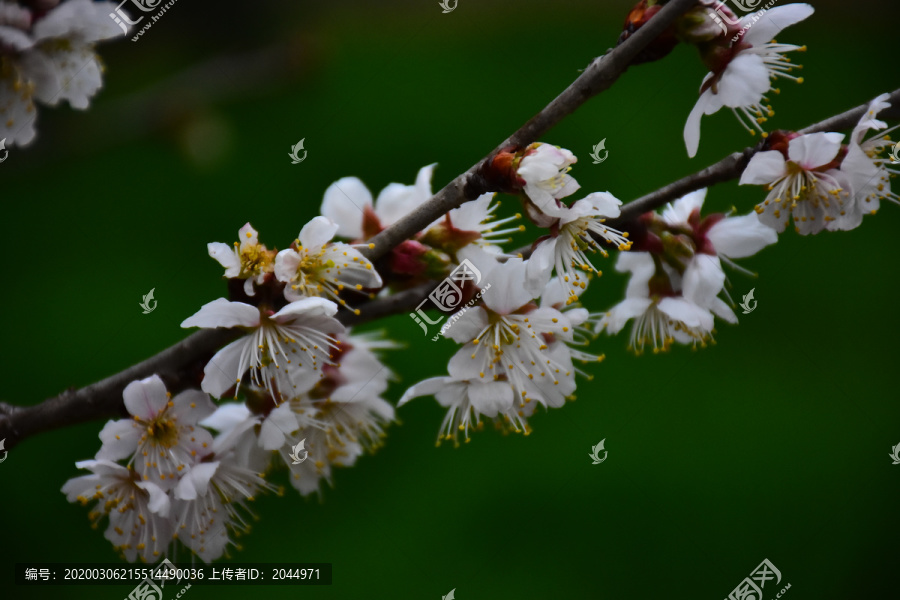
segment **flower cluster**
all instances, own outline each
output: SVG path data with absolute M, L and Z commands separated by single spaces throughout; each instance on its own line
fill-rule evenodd
M 479 175 L 499 191 L 519 195 L 531 221 L 549 231 L 536 242 L 528 261 L 471 244 L 457 252 L 457 258 L 469 261 L 481 276 L 475 285 L 480 303 L 472 309 L 467 306 L 451 318 L 452 327 L 443 328 L 440 333 L 461 345 L 448 364 L 448 375 L 427 379 L 410 387 L 400 400 L 399 406 L 418 396 L 432 395 L 448 410 L 437 440 L 457 440 L 459 430 L 469 439 L 469 430 L 482 427 L 481 416 L 496 419 L 497 428 L 527 433 L 531 432 L 527 421 L 539 404 L 547 408 L 562 406 L 576 389 L 574 359 L 582 362 L 603 360 L 579 348 L 588 342 L 591 315 L 577 303 L 592 277 L 601 274 L 587 254 L 597 252 L 606 255 L 603 243 L 625 252 L 631 245 L 628 234 L 605 225 L 605 219 L 618 217 L 620 201 L 607 192 L 593 193 L 568 205 L 563 201 L 581 188 L 569 173 L 577 158 L 568 150 L 539 142 L 525 148 L 506 148 L 485 162 Z
M 733 264 L 730 260 L 750 256 L 778 240 L 775 231 L 760 223 L 756 213 L 736 217 L 719 214 L 700 216 L 707 189 L 703 189 L 687 195 L 664 208 L 661 214 L 649 213 L 642 216 L 635 230 L 636 245 L 631 252 L 620 254 L 616 266 L 618 271 L 631 273 L 625 299 L 607 312 L 597 326 L 611 335 L 618 333 L 628 321 L 634 320 L 628 348 L 639 355 L 648 347 L 655 353 L 668 350 L 673 343 L 705 346 L 713 337 L 714 315 L 732 324 L 738 321 L 728 304 L 721 297 L 726 279 L 721 263 Z
M 108 16 L 115 6 L 112 2 L 94 2 L 90 0 L 32 0 L 25 6 L 9 1 L 0 1 L 0 139 L 6 139 L 9 145 L 25 146 L 35 138 L 36 101 L 53 107 L 65 99 L 75 109 L 87 109 L 90 100 L 102 85 L 102 66 L 94 50 L 95 43 L 123 35 L 122 31 Z
M 893 128 L 867 139 L 868 132 L 887 129 L 887 124 L 877 119 L 877 114 L 890 106 L 885 93 L 872 101 L 844 145 L 844 134 L 833 132 L 802 134 L 790 132 L 775 132 L 767 141 L 768 150 L 759 152 L 752 157 L 740 180 L 741 185 L 765 185 L 768 191 L 766 199 L 755 208 L 762 221 L 779 232 L 783 232 L 792 218 L 796 231 L 802 235 L 813 234 L 823 231 L 851 230 L 859 226 L 865 214 L 875 214 L 882 199 L 898 203 L 899 197 L 891 191 L 890 178 L 899 173 L 884 155 L 885 148 L 892 145 L 887 135 Z
M 529 433 L 536 407 L 559 408 L 577 391 L 576 375 L 592 377 L 575 364 L 603 361 L 604 355 L 585 348 L 602 333 L 615 335 L 632 323 L 628 347 L 634 354 L 666 352 L 676 343 L 698 349 L 714 342 L 716 320 L 737 323 L 724 266 L 746 272 L 734 262 L 775 243 L 792 218 L 799 234 L 854 229 L 885 200 L 900 202 L 889 186 L 898 171 L 885 157 L 891 130 L 877 116 L 889 106 L 887 94 L 875 98 L 850 134 L 772 132 L 749 161 L 739 183 L 766 186 L 769 195 L 749 214 L 702 213 L 707 189 L 693 191 L 658 210 L 635 216 L 608 190 L 571 198 L 581 187 L 571 173 L 578 159 L 567 149 L 543 143 L 501 148 L 470 174 L 461 188 L 468 199 L 378 258 L 375 237 L 428 205 L 435 164 L 420 168 L 414 184 L 390 183 L 375 197 L 357 177 L 345 177 L 328 186 L 318 215 L 305 224 L 287 249 L 269 248 L 249 222 L 239 229 L 237 242 L 208 244 L 208 254 L 223 267 L 228 292 L 183 321 L 182 328 L 233 329 L 232 339 L 205 364 L 202 377 L 173 397 L 157 374 L 129 384 L 122 394 L 130 418 L 108 422 L 100 433 L 102 444 L 94 459 L 75 464 L 91 473 L 67 481 L 62 490 L 71 502 L 94 503 L 90 516 L 95 525 L 107 519 L 106 537 L 129 560 L 156 561 L 180 542 L 205 562 L 217 559 L 247 530 L 248 502 L 261 492 L 280 490 L 265 478 L 276 467 L 288 471 L 290 484 L 305 497 L 332 483 L 333 468 L 353 466 L 359 457 L 379 447 L 396 413 L 384 397 L 393 376 L 378 351 L 397 347 L 383 333 L 353 334 L 344 324 L 359 319 L 369 303 L 369 315 L 410 310 L 416 300 L 416 323 L 424 329 L 450 315 L 438 334 L 457 344 L 444 372 L 409 386 L 397 404 L 431 395 L 447 410 L 437 438 L 456 442 L 492 419 L 499 430 Z M 752 133 L 772 114 L 766 95 L 777 77 L 800 80 L 785 53 L 805 49 L 769 41 L 785 27 L 808 18 L 814 10 L 808 4 L 789 4 L 743 20 L 712 0 L 700 0 L 636 60 L 657 60 L 682 41 L 696 45 L 710 70 L 683 134 L 691 156 L 698 150 L 701 117 L 728 106 Z M 10 117 L 4 126 L 20 145 L 33 138 L 31 97 L 83 107 L 101 83 L 91 43 L 115 35 L 114 26 L 98 19 L 103 2 L 42 0 L 45 14 L 0 0 L 0 110 Z M 629 276 L 624 298 L 607 311 L 592 313 L 581 304 L 588 286 L 602 274 L 595 255 L 607 258 L 609 248 L 619 252 L 614 269 Z M 542 232 L 527 250 L 507 252 L 501 246 L 526 226 L 504 227 L 524 215 Z M 663 0 L 642 0 L 627 18 L 624 40 L 660 10 Z M 523 213 L 496 219 L 498 192 L 518 197 Z M 446 313 L 432 322 L 421 309 L 428 297 Z M 81 80 L 70 52 L 88 60 L 86 78 Z M 424 300 L 414 287 L 445 279 Z
M 330 483 L 332 466 L 352 466 L 359 456 L 380 446 L 385 426 L 394 419 L 393 407 L 381 398 L 392 375 L 375 352 L 395 345 L 374 335 L 352 335 L 335 317 L 346 306 L 345 291 L 372 295 L 384 284 L 370 261 L 354 246 L 331 240 L 338 226 L 326 217 L 317 217 L 303 227 L 298 238 L 285 250 L 268 249 L 249 222 L 239 230 L 240 240 L 233 245 L 209 243 L 208 253 L 224 267 L 230 297 L 211 301 L 182 323 L 183 327 L 236 329 L 241 333 L 207 362 L 199 390 L 184 390 L 173 398 L 157 375 L 127 385 L 122 396 L 131 418 L 108 423 L 100 433 L 102 445 L 94 459 L 76 464 L 92 473 L 68 481 L 62 489 L 70 501 L 97 502 L 90 515 L 95 524 L 108 517 L 106 536 L 127 560 L 154 561 L 170 552 L 177 539 L 205 562 L 221 557 L 239 534 L 248 531 L 247 503 L 259 493 L 278 489 L 266 480 L 265 473 L 279 466 L 290 470 L 290 483 L 304 496 L 319 490 L 322 479 Z M 210 397 L 240 400 L 216 407 Z
M 109 522 L 104 536 L 131 562 L 137 559 L 152 562 L 165 555 L 177 538 L 206 562 L 220 557 L 233 542 L 232 536 L 246 530 L 246 503 L 261 491 L 274 489 L 261 474 L 238 456 L 232 443 L 225 436 L 214 437 L 199 422 L 214 413 L 215 406 L 206 393 L 188 389 L 172 398 L 159 376 L 155 376 L 128 384 L 123 393 L 125 406 L 132 418 L 108 422 L 99 435 L 103 444 L 94 459 L 76 464 L 92 473 L 69 480 L 62 488 L 68 499 L 86 504 L 96 501 L 90 516 L 96 527 L 105 516 Z

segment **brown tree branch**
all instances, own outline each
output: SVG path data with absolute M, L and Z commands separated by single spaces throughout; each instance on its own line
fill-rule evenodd
M 195 333 L 177 344 L 138 364 L 98 382 L 77 390 L 71 389 L 38 405 L 21 407 L 0 403 L 0 439 L 6 439 L 6 447 L 11 448 L 30 435 L 71 424 L 123 414 L 122 391 L 129 382 L 157 374 L 165 381 L 170 391 L 178 391 L 195 383 L 196 370 L 219 348 L 239 335 L 236 330 L 209 330 Z M 680 15 L 693 7 L 697 0 L 673 0 L 625 42 L 593 61 L 571 85 L 498 147 L 530 144 L 592 97 L 609 88 L 628 67 L 637 55 Z M 374 261 L 448 211 L 486 191 L 473 177 L 481 161 L 446 186 L 422 206 L 370 240 L 374 247 L 363 252 Z M 363 315 L 357 316 L 345 311 L 339 315 L 344 323 L 357 323 L 414 307 L 424 298 L 423 290 L 415 289 L 367 304 Z
M 620 216 L 614 220 L 609 220 L 608 225 L 618 229 L 627 228 L 628 222 L 646 212 L 654 210 L 686 194 L 711 185 L 740 177 L 752 156 L 764 146 L 762 141 L 756 146 L 730 155 L 718 162 L 624 205 Z M 798 133 L 805 134 L 827 131 L 839 131 L 847 129 L 855 125 L 868 108 L 867 103 L 799 130 Z M 884 111 L 880 114 L 881 119 L 900 116 L 900 88 L 891 93 L 888 101 L 892 104 L 891 108 Z
M 375 246 L 362 252 L 369 258 L 374 261 L 405 240 L 410 238 L 435 220 L 468 200 L 472 200 L 488 190 L 475 174 L 486 159 L 504 147 L 513 146 L 523 146 L 533 142 L 590 99 L 610 87 L 631 64 L 637 55 L 646 47 L 678 17 L 696 4 L 696 0 L 672 0 L 623 43 L 592 62 L 575 81 L 544 108 L 484 158 L 449 183 L 429 200 L 391 226 L 368 241 Z

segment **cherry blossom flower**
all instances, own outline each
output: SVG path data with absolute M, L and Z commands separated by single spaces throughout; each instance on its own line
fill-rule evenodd
M 533 206 L 528 205 L 529 213 L 540 226 L 546 226 L 542 223 L 541 215 L 562 216 L 557 209 L 559 205 L 557 201 L 576 192 L 581 187 L 569 173 L 571 166 L 577 162 L 575 155 L 569 150 L 543 143 L 535 143 L 530 145 L 518 164 L 516 175 L 522 180 L 524 191 Z
M 691 232 L 693 242 L 696 246 L 697 253 L 716 256 L 734 268 L 740 268 L 731 260 L 752 256 L 766 246 L 776 243 L 778 238 L 774 230 L 760 222 L 759 216 L 754 212 L 740 216 L 727 216 L 723 214 L 714 214 L 702 219 L 700 213 L 708 190 L 704 188 L 690 193 L 667 205 L 662 212 L 662 220 L 673 229 L 681 228 Z
M 267 250 L 266 246 L 259 243 L 258 232 L 247 222 L 239 231 L 239 242 L 234 242 L 234 247 L 230 247 L 226 244 L 218 242 L 208 244 L 209 255 L 220 263 L 225 269 L 225 277 L 245 279 L 244 292 L 249 296 L 255 295 L 254 284 L 261 285 L 267 274 L 273 271 L 275 252 Z
M 25 146 L 34 139 L 35 100 L 54 107 L 63 99 L 76 109 L 86 109 L 91 99 L 102 86 L 101 66 L 93 47 L 97 42 L 124 35 L 108 15 L 116 6 L 109 2 L 93 2 L 89 0 L 68 0 L 34 19 L 28 32 L 28 23 L 21 18 L 4 20 L 19 27 L 0 25 L 0 56 L 5 66 L 0 72 L 0 139 L 6 138 L 9 145 Z
M 554 266 L 558 276 L 569 286 L 569 302 L 577 302 L 576 288 L 585 289 L 587 285 L 586 276 L 582 276 L 579 270 L 592 274 L 601 275 L 600 271 L 593 266 L 585 251 L 600 252 L 604 257 L 609 255 L 596 238 L 604 240 L 625 252 L 632 246 L 628 239 L 628 234 L 604 225 L 605 218 L 616 218 L 619 214 L 620 201 L 607 192 L 597 192 L 577 201 L 570 207 L 559 207 L 560 217 L 550 236 L 538 243 L 527 264 L 527 289 L 536 297 L 549 280 Z
M 329 296 L 343 306 L 347 302 L 338 295 L 347 288 L 358 292 L 367 289 L 382 287 L 382 279 L 369 261 L 357 250 L 349 245 L 341 243 L 329 243 L 340 226 L 327 218 L 319 216 L 313 219 L 303 227 L 294 248 L 283 250 L 276 255 L 274 271 L 277 279 L 285 283 L 284 296 L 290 302 L 309 297 Z
M 515 406 L 515 398 L 512 386 L 507 381 L 480 381 L 459 380 L 450 376 L 445 376 L 426 379 L 410 387 L 399 400 L 398 407 L 402 406 L 414 398 L 424 396 L 434 396 L 440 405 L 446 407 L 448 411 L 440 427 L 437 445 L 443 440 L 456 442 L 459 430 L 464 432 L 466 442 L 470 441 L 469 430 L 482 428 L 481 416 L 493 419 L 503 417 L 517 430 L 530 432 L 524 413 L 520 416 Z M 532 412 L 536 404 L 531 402 L 529 408 Z
M 179 540 L 207 563 L 220 558 L 225 552 L 228 545 L 235 545 L 230 535 L 233 531 L 238 535 L 249 532 L 250 528 L 245 515 L 251 514 L 247 506 L 261 491 L 281 491 L 277 487 L 267 482 L 261 474 L 239 464 L 230 453 L 226 453 L 212 461 L 199 463 L 190 469 L 182 476 L 173 492 L 172 512 L 178 525 L 176 533 Z
M 320 210 L 321 214 L 337 224 L 336 235 L 353 240 L 366 240 L 395 222 L 432 197 L 431 180 L 436 163 L 420 168 L 414 185 L 391 183 L 382 190 L 373 205 L 372 194 L 361 180 L 355 177 L 345 177 L 335 182 L 326 190 Z
M 814 234 L 826 229 L 831 230 L 844 229 L 856 220 L 851 195 L 851 185 L 846 175 L 836 168 L 836 162 L 842 149 L 841 142 L 845 135 L 838 133 L 814 133 L 789 137 L 786 150 L 772 150 L 756 153 L 749 162 L 740 179 L 740 185 L 766 185 L 769 193 L 763 203 L 755 207 L 761 222 L 779 232 L 783 232 L 792 216 L 796 230 L 802 235 Z
M 887 167 L 891 163 L 880 155 L 885 148 L 895 144 L 887 135 L 898 127 L 887 128 L 887 124 L 876 118 L 881 111 L 892 106 L 887 101 L 889 94 L 882 94 L 875 98 L 854 128 L 849 140 L 845 157 L 841 163 L 840 171 L 846 174 L 853 191 L 853 219 L 847 218 L 842 229 L 852 229 L 859 225 L 864 214 L 874 214 L 880 207 L 880 201 L 885 199 L 900 204 L 900 197 L 891 191 L 890 178 L 900 174 L 900 169 Z M 866 135 L 871 131 L 885 130 L 877 135 L 866 139 Z
M 466 257 L 473 262 L 491 285 L 490 293 L 482 295 L 484 305 L 468 309 L 444 335 L 463 345 L 451 359 L 448 368 L 450 376 L 460 381 L 507 381 L 511 385 L 520 406 L 535 400 L 549 407 L 560 407 L 575 388 L 571 357 L 564 344 L 554 346 L 553 341 L 570 341 L 573 335 L 573 326 L 562 313 L 553 308 L 536 306 L 533 302 L 534 295 L 524 289 L 526 265 L 520 258 L 512 258 L 501 264 L 494 257 L 476 248 L 467 248 Z
M 706 58 L 711 70 L 704 79 L 700 91 L 700 97 L 691 112 L 684 128 L 684 137 L 689 157 L 696 156 L 700 138 L 700 123 L 702 116 L 713 114 L 724 106 L 730 108 L 743 126 L 752 134 L 758 130 L 765 136 L 761 123 L 774 114 L 765 94 L 772 90 L 772 81 L 778 78 L 786 78 L 802 83 L 803 79 L 790 73 L 800 68 L 783 55 L 791 51 L 805 51 L 805 46 L 776 43 L 772 41 L 784 28 L 802 21 L 812 15 L 815 9 L 808 4 L 789 4 L 769 9 L 761 19 L 743 31 L 738 41 L 726 48 L 719 45 L 711 45 Z M 742 19 L 742 25 L 750 24 L 754 15 L 750 14 Z
M 505 235 L 526 230 L 524 226 L 519 226 L 498 230 L 497 227 L 521 218 L 521 214 L 493 221 L 493 214 L 499 206 L 499 202 L 493 202 L 496 193 L 485 193 L 474 200 L 466 202 L 459 207 L 450 211 L 427 228 L 421 238 L 424 243 L 449 253 L 454 253 L 469 244 L 474 244 L 491 252 L 500 253 L 499 244 L 510 241 Z
M 150 481 L 167 490 L 173 487 L 180 472 L 200 457 L 211 451 L 212 436 L 197 423 L 216 409 L 207 394 L 194 390 L 187 390 L 172 398 L 161 379 L 156 374 L 146 379 L 132 382 L 123 391 L 124 405 L 133 418 L 108 422 L 99 435 L 103 444 L 97 455 L 98 459 L 117 460 L 133 457 L 135 471 L 146 481 Z
M 150 481 L 142 481 L 137 472 L 109 460 L 100 459 L 77 462 L 76 467 L 91 471 L 90 475 L 79 476 L 66 482 L 61 490 L 70 502 L 79 501 L 83 506 L 96 499 L 96 505 L 89 515 L 96 527 L 105 515 L 109 517 L 109 524 L 104 536 L 122 553 L 129 562 L 134 562 L 139 556 L 144 562 L 153 563 L 165 553 L 173 538 L 174 529 L 170 516 L 170 499 L 161 487 Z
M 711 337 L 714 319 L 710 310 L 705 308 L 722 288 L 714 289 L 715 285 L 705 285 L 714 278 L 707 272 L 684 277 L 684 289 L 675 289 L 681 286 L 677 278 L 670 278 L 659 273 L 655 259 L 651 253 L 630 251 L 619 255 L 616 265 L 618 271 L 631 273 L 625 299 L 608 311 L 599 328 L 613 336 L 621 331 L 629 320 L 634 320 L 628 348 L 639 356 L 648 345 L 654 353 L 668 351 L 674 342 L 704 346 Z M 697 263 L 700 267 L 715 267 L 719 260 L 709 257 Z M 720 279 L 724 283 L 724 272 Z
M 300 376 L 319 376 L 320 363 L 328 364 L 330 352 L 339 346 L 333 335 L 344 331 L 343 327 L 333 316 L 337 311 L 337 304 L 322 298 L 305 298 L 289 304 L 277 312 L 239 302 L 231 302 L 220 298 L 205 305 L 194 315 L 183 322 L 181 327 L 219 328 L 241 327 L 248 330 L 248 334 L 221 349 L 205 367 L 202 389 L 218 399 L 232 387 L 239 386 L 248 368 L 253 384 L 264 389 L 277 398 L 293 389 L 296 379 L 286 379 L 293 368 L 301 371 Z
M 291 470 L 291 483 L 303 496 L 318 491 L 321 480 L 331 483 L 331 466 L 351 467 L 362 453 L 372 452 L 382 445 L 385 425 L 394 420 L 394 408 L 381 397 L 388 386 L 388 381 L 395 375 L 381 362 L 375 350 L 396 348 L 394 343 L 369 334 L 341 336 L 341 352 L 335 354 L 334 363 L 324 368 L 324 377 L 303 397 L 291 401 L 292 409 L 298 413 L 296 402 L 304 402 L 304 410 L 315 423 L 302 425 L 281 449 L 280 454 Z M 303 439 L 308 453 L 308 460 L 295 466 L 288 458 L 288 448 Z

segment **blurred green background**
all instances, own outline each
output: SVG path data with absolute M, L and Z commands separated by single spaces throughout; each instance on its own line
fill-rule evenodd
M 626 337 L 600 338 L 591 349 L 608 355 L 580 384 L 577 402 L 532 418 L 532 436 L 502 436 L 489 428 L 458 449 L 433 444 L 444 411 L 430 398 L 404 406 L 383 450 L 335 473 L 335 488 L 304 500 L 291 488 L 253 503 L 260 520 L 231 560 L 243 562 L 332 562 L 332 587 L 191 587 L 191 600 L 234 598 L 440 598 L 455 587 L 458 600 L 501 598 L 723 598 L 766 557 L 781 571 L 787 599 L 898 597 L 896 533 L 900 524 L 900 470 L 887 456 L 900 439 L 897 381 L 898 282 L 895 255 L 883 255 L 896 235 L 900 207 L 888 205 L 856 231 L 803 238 L 791 233 L 742 265 L 760 273 L 758 280 L 730 272 L 736 299 L 755 287 L 759 307 L 736 326 L 720 325 L 716 347 L 637 358 L 625 353 Z M 411 184 L 419 167 L 436 161 L 435 190 L 473 164 L 563 89 L 591 59 L 614 44 L 631 1 L 460 1 L 456 11 L 443 15 L 437 1 L 219 4 L 180 0 L 139 40 L 104 45 L 105 87 L 87 112 L 41 109 L 35 145 L 13 151 L 0 169 L 6 252 L 1 400 L 26 405 L 113 374 L 183 338 L 179 322 L 224 292 L 220 267 L 205 253 L 207 241 L 232 242 L 240 225 L 250 220 L 270 246 L 285 247 L 318 209 L 324 189 L 340 176 L 359 175 L 375 193 L 392 180 Z M 574 172 L 584 192 L 608 190 L 626 202 L 754 142 L 726 112 L 705 118 L 699 156 L 688 160 L 681 133 L 704 73 L 693 49 L 682 46 L 661 62 L 636 67 L 544 138 L 582 156 Z M 112 562 L 118 559 L 100 530 L 91 531 L 84 507 L 68 504 L 59 489 L 99 447 L 99 421 L 33 437 L 12 450 L 0 469 L 0 584 L 3 598 L 119 598 L 134 586 L 25 588 L 11 584 L 13 562 Z M 807 45 L 802 86 L 783 81 L 770 128 L 800 128 L 898 87 L 896 3 L 816 1 L 817 14 L 778 37 L 780 41 Z M 386 357 L 401 379 L 389 392 L 392 402 L 414 381 L 443 373 L 454 344 L 429 342 L 407 315 L 376 324 L 409 346 Z M 762 192 L 731 182 L 710 191 L 707 209 L 749 211 Z M 620 299 L 626 282 L 611 268 L 584 296 L 590 309 L 604 310 Z M 286 154 L 301 137 L 309 154 L 302 164 L 292 165 Z M 594 467 L 587 454 L 604 437 L 609 459 Z M 610 158 L 594 166 L 587 154 L 604 137 Z M 159 308 L 144 316 L 137 304 L 154 287 Z

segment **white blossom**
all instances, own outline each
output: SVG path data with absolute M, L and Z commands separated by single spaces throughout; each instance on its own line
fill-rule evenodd
M 663 287 L 658 280 L 654 282 L 656 289 L 650 289 L 651 281 L 658 271 L 653 257 L 649 252 L 631 252 L 620 254 L 615 267 L 619 272 L 632 272 L 624 300 L 609 310 L 600 324 L 600 328 L 613 336 L 622 330 L 629 320 L 634 320 L 629 342 L 629 349 L 639 355 L 649 346 L 654 353 L 668 350 L 674 342 L 704 346 L 711 337 L 714 319 L 712 314 L 706 306 L 711 305 L 724 280 L 723 272 L 717 290 L 715 267 L 719 260 L 710 258 L 696 263 L 697 269 L 689 276 L 685 276 L 683 289 L 675 289 L 670 278 Z
M 761 123 L 774 114 L 765 94 L 772 89 L 772 81 L 778 78 L 786 78 L 802 83 L 803 79 L 790 73 L 798 67 L 783 55 L 791 51 L 805 51 L 805 46 L 775 43 L 773 39 L 785 28 L 809 17 L 815 10 L 808 4 L 789 4 L 768 9 L 764 17 L 753 24 L 732 47 L 726 63 L 715 71 L 707 74 L 702 83 L 700 97 L 691 112 L 684 128 L 684 137 L 689 157 L 695 156 L 699 145 L 701 116 L 715 113 L 724 106 L 729 107 L 744 127 L 753 134 L 757 130 L 763 133 Z M 742 26 L 752 22 L 753 13 L 742 18 Z
M 121 552 L 129 562 L 133 562 L 139 557 L 145 562 L 154 563 L 166 550 L 172 542 L 174 529 L 170 514 L 170 500 L 164 489 L 149 481 L 142 481 L 135 471 L 108 460 L 101 459 L 77 462 L 76 467 L 91 471 L 90 475 L 81 476 L 68 480 L 61 489 L 70 503 L 78 501 L 84 506 L 96 499 L 96 506 L 88 515 L 96 526 L 104 516 L 108 516 L 109 524 L 104 536 Z
M 249 297 L 255 295 L 254 284 L 261 285 L 268 273 L 272 272 L 274 261 L 274 252 L 268 251 L 265 245 L 259 243 L 258 232 L 247 222 L 239 231 L 239 242 L 235 242 L 233 248 L 221 242 L 208 243 L 208 249 L 209 255 L 220 263 L 225 269 L 225 278 L 245 278 L 244 291 Z
M 900 168 L 889 168 L 890 161 L 880 155 L 884 149 L 895 144 L 887 134 L 896 129 L 897 126 L 887 129 L 887 124 L 876 118 L 881 111 L 892 106 L 887 101 L 889 94 L 882 94 L 874 99 L 853 130 L 847 146 L 847 152 L 840 166 L 840 171 L 846 174 L 853 191 L 852 218 L 848 218 L 842 229 L 852 229 L 859 225 L 864 214 L 874 214 L 880 207 L 880 200 L 886 200 L 900 204 L 900 197 L 891 190 L 890 178 L 900 175 Z M 883 131 L 879 134 L 866 139 L 866 135 L 871 131 Z
M 752 157 L 741 177 L 740 184 L 766 185 L 769 192 L 765 200 L 755 208 L 761 222 L 779 232 L 783 232 L 792 217 L 796 230 L 803 235 L 818 233 L 824 229 L 835 230 L 847 228 L 852 222 L 856 222 L 855 209 L 851 196 L 851 185 L 846 175 L 832 165 L 840 152 L 844 134 L 821 132 L 796 136 L 788 142 L 787 158 L 778 150 L 759 152 Z
M 524 191 L 536 209 L 545 215 L 560 217 L 557 201 L 576 192 L 581 187 L 569 173 L 571 166 L 577 162 L 575 155 L 569 150 L 543 143 L 536 143 L 531 145 L 519 163 L 516 174 L 524 183 Z
M 230 302 L 221 298 L 205 305 L 194 315 L 183 322 L 182 327 L 220 328 L 240 327 L 248 330 L 248 334 L 222 348 L 205 367 L 202 389 L 218 399 L 231 388 L 239 385 L 248 368 L 253 385 L 264 388 L 276 398 L 284 394 L 289 396 L 299 377 L 320 377 L 320 363 L 328 363 L 330 353 L 339 346 L 333 335 L 344 331 L 343 327 L 333 316 L 337 311 L 337 304 L 322 298 L 305 298 L 289 304 L 277 312 L 239 302 Z M 288 375 L 295 369 L 301 372 L 296 375 Z
M 102 86 L 102 68 L 93 47 L 97 42 L 121 36 L 123 31 L 108 17 L 115 8 L 114 3 L 86 0 L 67 0 L 36 19 L 28 31 L 6 25 L 0 25 L 0 46 L 9 57 L 0 57 L 3 66 L 0 70 L 0 139 L 6 138 L 9 145 L 27 146 L 35 136 L 34 123 L 36 117 L 35 100 L 54 107 L 63 99 L 76 109 L 86 109 L 91 99 Z
M 232 454 L 226 452 L 213 461 L 197 464 L 182 476 L 173 492 L 174 497 L 172 512 L 176 522 L 178 539 L 207 563 L 219 558 L 225 553 L 227 546 L 234 544 L 231 533 L 241 534 L 249 532 L 250 528 L 245 515 L 250 514 L 247 503 L 263 490 L 279 491 L 276 487 L 268 483 L 261 474 L 239 464 Z
M 560 207 L 557 212 L 560 216 L 554 232 L 538 244 L 527 263 L 526 274 L 526 284 L 528 291 L 537 296 L 549 280 L 553 269 L 569 288 L 568 302 L 577 301 L 578 294 L 577 289 L 584 290 L 587 285 L 587 277 L 591 274 L 602 274 L 591 262 L 586 252 L 599 252 L 604 256 L 609 255 L 597 238 L 611 244 L 621 251 L 627 251 L 631 246 L 627 234 L 603 224 L 607 218 L 616 218 L 620 213 L 620 201 L 607 192 L 597 192 L 577 201 L 570 207 Z
M 321 214 L 337 224 L 336 235 L 353 240 L 367 239 L 382 229 L 389 226 L 432 197 L 431 180 L 436 163 L 420 168 L 414 185 L 391 183 L 382 190 L 373 205 L 372 194 L 361 180 L 355 177 L 346 177 L 338 180 L 327 188 L 320 209 Z M 364 232 L 367 218 L 370 231 Z
M 343 306 L 347 302 L 338 295 L 345 289 L 361 292 L 365 289 L 382 287 L 382 279 L 369 261 L 357 250 L 349 245 L 341 243 L 329 243 L 339 226 L 327 218 L 319 216 L 307 223 L 300 232 L 295 248 L 283 250 L 276 255 L 274 271 L 277 279 L 285 283 L 284 296 L 290 302 L 308 297 L 329 296 Z
M 135 471 L 146 481 L 150 481 L 167 490 L 173 487 L 180 473 L 200 458 L 212 451 L 212 435 L 197 423 L 214 412 L 215 408 L 206 393 L 194 390 L 187 390 L 172 398 L 161 379 L 155 375 L 143 380 L 131 382 L 123 391 L 124 405 L 133 418 L 108 422 L 99 435 L 103 444 L 97 455 L 97 459 L 118 460 L 128 458 L 133 462 Z

